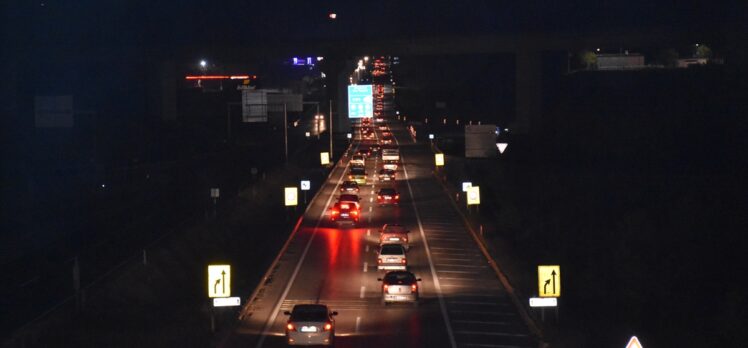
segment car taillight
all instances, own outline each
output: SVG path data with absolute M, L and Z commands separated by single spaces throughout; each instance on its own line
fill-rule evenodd
M 339 211 L 335 210 L 332 210 L 331 213 L 332 215 L 336 215 L 339 214 Z
M 412 284 L 411 286 L 411 290 L 412 292 L 416 292 L 417 290 L 417 286 L 416 284 Z
M 330 323 L 326 323 L 324 326 L 324 331 L 330 331 L 332 328 L 332 324 Z
M 395 199 L 399 199 L 400 197 L 399 193 L 398 195 L 395 195 Z
M 378 257 L 377 262 L 381 264 L 383 261 L 380 257 L 379 259 Z
M 383 286 L 383 291 L 386 293 L 388 293 L 388 286 L 389 285 L 385 284 Z
M 286 328 L 287 328 L 288 331 L 295 331 L 295 327 L 292 323 L 288 323 Z
M 378 199 L 382 199 L 382 196 L 380 195 L 377 196 Z
M 349 175 L 349 179 L 352 180 L 353 180 L 353 175 Z
M 402 258 L 404 259 L 401 259 L 401 263 L 404 264 L 408 263 L 407 262 L 406 258 Z
M 351 214 L 354 215 L 358 215 L 359 213 L 359 211 L 358 210 L 355 210 L 351 211 Z
M 403 241 L 407 243 L 408 242 L 408 238 L 406 237 L 401 238 L 403 239 Z

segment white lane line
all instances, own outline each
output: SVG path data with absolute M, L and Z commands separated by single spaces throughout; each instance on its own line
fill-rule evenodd
M 375 194 L 375 190 L 372 190 L 371 193 L 373 196 Z M 373 188 L 373 185 L 372 186 Z
M 513 324 L 509 322 L 495 321 L 488 321 L 468 320 L 453 320 L 453 323 L 470 324 L 491 325 L 510 325 Z
M 451 348 L 457 348 L 456 342 L 447 310 L 441 287 L 432 258 L 431 252 L 428 243 L 418 208 L 415 199 L 411 199 L 411 203 L 413 207 L 422 239 L 424 244 L 424 248 L 430 268 L 434 284 L 437 294 L 442 314 L 447 331 L 448 336 Z M 408 171 L 405 167 L 406 162 L 401 153 L 401 160 L 403 164 L 403 170 L 410 197 L 415 198 L 409 179 Z M 399 143 L 395 137 L 396 142 L 399 147 Z
M 510 345 L 490 344 L 482 344 L 470 343 L 466 343 L 465 346 L 472 347 L 496 348 L 522 348 L 522 346 Z
M 365 294 L 365 286 L 361 286 L 360 293 L 360 298 L 364 298 Z
M 445 260 L 454 261 L 475 261 L 478 259 L 468 258 L 453 258 L 443 257 L 439 257 L 439 260 L 442 261 L 447 261 Z
M 373 202 L 373 197 L 370 197 L 370 201 L 369 199 L 370 203 Z
M 298 274 L 312 243 L 323 220 L 325 214 L 330 203 L 335 195 L 333 193 L 338 192 L 338 188 L 347 170 L 348 164 L 346 164 L 343 168 L 342 172 L 331 193 L 321 212 L 316 225 L 292 274 L 281 296 L 276 304 L 270 317 L 263 327 L 262 334 L 259 338 L 255 347 L 258 348 L 262 347 L 265 339 L 269 334 L 269 332 L 276 320 L 281 306 L 285 300 Z
M 363 272 L 368 272 L 368 262 L 364 262 L 363 265 Z
M 527 335 L 523 334 L 506 333 L 493 331 L 488 332 L 480 331 L 456 331 L 457 334 L 474 335 L 488 335 L 495 336 L 516 337 L 527 337 Z
M 373 207 L 370 206 L 369 208 L 369 212 L 372 212 L 373 208 Z
M 469 274 L 477 274 L 480 272 L 466 271 L 451 271 L 439 270 L 435 272 L 442 273 L 452 273 Z
M 448 267 L 467 268 L 487 268 L 487 266 L 483 265 L 465 265 L 451 264 L 447 264 L 439 263 L 435 265 L 441 267 Z
M 462 301 L 456 300 L 458 301 L 451 301 L 448 303 L 453 304 L 459 304 L 472 305 L 493 306 L 502 306 L 511 305 L 507 303 L 483 302 L 473 301 Z
M 471 249 L 463 248 L 458 248 L 440 247 L 433 247 L 433 249 L 438 250 L 451 250 L 464 251 L 468 251 Z
M 361 317 L 356 317 L 355 328 L 355 332 L 357 332 L 358 334 L 360 327 L 361 321 Z

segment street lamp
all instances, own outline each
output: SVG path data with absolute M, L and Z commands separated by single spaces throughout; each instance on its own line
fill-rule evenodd
M 199 64 L 200 64 L 201 68 L 203 68 L 203 69 L 207 67 L 207 61 L 205 60 L 201 60 Z

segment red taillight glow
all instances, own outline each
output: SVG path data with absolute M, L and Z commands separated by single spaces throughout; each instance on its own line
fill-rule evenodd
M 286 328 L 287 328 L 288 331 L 295 331 L 295 327 L 292 323 L 288 323 Z
M 330 331 L 332 328 L 332 324 L 330 323 L 326 323 L 324 326 L 324 331 Z
M 386 294 L 388 291 L 388 286 L 389 285 L 385 284 L 383 286 L 383 290 Z
M 359 211 L 358 210 L 355 210 L 351 211 L 351 214 L 354 215 L 358 215 L 359 213 Z
M 398 195 L 395 195 L 395 199 L 399 199 L 400 197 L 399 193 Z
M 417 286 L 416 284 L 412 284 L 411 286 L 411 290 L 412 292 L 416 292 L 417 290 Z
M 407 261 L 404 257 L 402 260 L 401 258 L 401 263 L 404 264 L 408 263 L 407 262 Z
M 377 262 L 381 264 L 383 261 L 380 257 L 377 261 Z
M 378 199 L 382 199 L 382 196 L 380 195 L 377 196 Z
M 336 210 L 332 210 L 331 213 L 332 215 L 336 215 L 340 213 Z

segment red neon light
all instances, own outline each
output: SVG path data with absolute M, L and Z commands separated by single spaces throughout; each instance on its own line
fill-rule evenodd
M 209 80 L 230 79 L 250 79 L 250 75 L 196 75 L 198 76 L 193 75 L 189 75 L 184 78 L 187 80 Z M 253 75 L 253 78 L 256 78 L 256 75 Z

